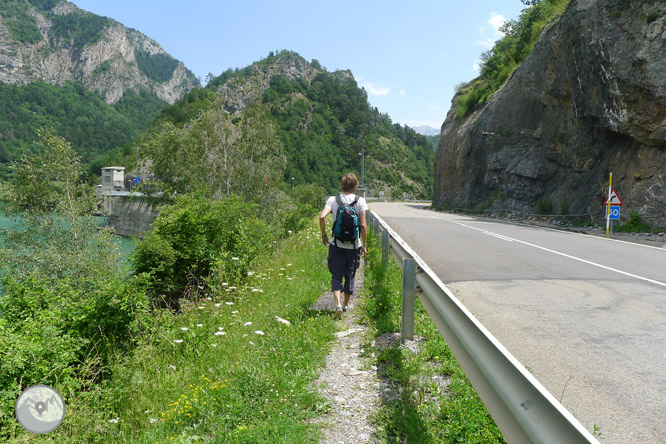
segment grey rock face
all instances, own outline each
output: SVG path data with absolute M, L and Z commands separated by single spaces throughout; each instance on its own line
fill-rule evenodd
M 666 2 L 630 2 L 626 0 L 573 0 L 561 20 L 546 27 L 532 52 L 521 66 L 485 107 L 466 118 L 456 119 L 454 108 L 450 110 L 442 127 L 442 139 L 436 161 L 434 200 L 437 205 L 491 204 L 495 208 L 533 210 L 539 201 L 548 201 L 557 213 L 562 205 L 568 207 L 570 213 L 586 213 L 603 218 L 603 202 L 607 193 L 609 173 L 613 171 L 613 184 L 624 201 L 623 218 L 636 209 L 650 225 L 666 227 Z
M 101 94 L 107 103 L 114 104 L 128 91 L 138 92 L 142 89 L 149 91 L 166 102 L 172 104 L 186 92 L 200 85 L 199 81 L 179 61 L 170 79 L 163 82 L 153 80 L 142 73 L 138 66 L 136 52 L 140 50 L 154 56 L 158 55 L 170 57 L 158 43 L 137 31 L 128 28 L 110 19 L 102 32 L 102 38 L 94 44 L 76 47 L 69 41 L 51 38 L 52 21 L 37 10 L 32 10 L 32 14 L 36 19 L 43 39 L 36 43 L 26 44 L 15 41 L 6 26 L 0 21 L 0 82 L 20 85 L 38 81 L 44 81 L 52 84 L 61 85 L 71 81 L 80 81 L 88 88 Z M 80 14 L 84 12 L 71 3 L 62 2 L 53 9 L 54 14 Z

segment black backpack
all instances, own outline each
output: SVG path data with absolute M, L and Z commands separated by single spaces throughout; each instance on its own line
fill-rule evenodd
M 335 240 L 346 243 L 353 243 L 359 236 L 359 220 L 358 213 L 355 206 L 359 199 L 358 195 L 351 204 L 344 204 L 340 195 L 336 195 L 336 200 L 338 207 L 335 220 L 333 226 L 333 236 Z

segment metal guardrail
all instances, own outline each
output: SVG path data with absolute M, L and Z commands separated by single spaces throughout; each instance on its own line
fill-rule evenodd
M 537 443 L 550 444 L 599 443 L 592 434 L 588 431 L 524 367 L 462 304 L 421 259 L 381 218 L 368 210 L 368 224 L 375 237 L 381 237 L 383 262 L 387 262 L 389 249 L 403 271 L 402 335 L 404 339 L 412 339 L 414 328 L 414 307 L 416 284 L 419 288 L 418 297 L 498 426 L 508 443 Z

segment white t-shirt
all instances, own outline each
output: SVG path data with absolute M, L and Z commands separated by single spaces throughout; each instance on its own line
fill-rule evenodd
M 334 242 L 333 235 L 329 241 L 329 244 L 333 244 L 340 248 L 353 249 L 361 248 L 362 244 L 360 238 L 361 234 L 359 231 L 359 238 L 356 239 L 354 243 Z M 335 221 L 338 208 L 336 197 L 335 195 L 328 198 L 325 207 L 331 208 L 331 212 Z M 355 207 L 360 217 L 361 212 L 368 210 L 368 207 L 366 201 L 363 197 L 359 197 Z M 353 194 L 340 194 L 343 204 L 351 204 L 355 200 L 357 196 Z

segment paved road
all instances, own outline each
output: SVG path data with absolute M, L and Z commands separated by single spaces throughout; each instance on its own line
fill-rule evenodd
M 421 257 L 463 303 L 524 366 L 591 432 L 596 424 L 602 435 L 604 443 L 666 443 L 666 249 L 547 229 L 479 219 L 467 216 L 433 212 L 411 204 L 377 203 L 370 205 Z

